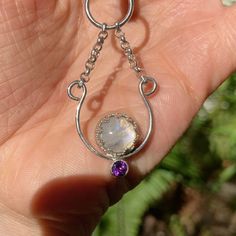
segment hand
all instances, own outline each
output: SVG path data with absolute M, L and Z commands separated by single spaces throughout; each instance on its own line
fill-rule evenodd
M 135 185 L 160 162 L 186 129 L 206 98 L 236 69 L 236 7 L 224 8 L 219 0 L 177 0 L 144 0 L 136 1 L 136 11 L 132 21 L 124 27 L 128 41 L 135 47 L 144 67 L 150 76 L 156 77 L 160 87 L 158 93 L 149 99 L 154 110 L 155 126 L 153 136 L 147 148 L 129 161 L 131 169 L 127 178 L 115 179 L 110 176 L 110 162 L 92 155 L 81 142 L 76 132 L 74 121 L 76 103 L 68 99 L 66 92 L 67 86 L 74 80 L 79 78 L 90 51 L 97 38 L 98 30 L 90 24 L 84 14 L 81 0 L 1 0 L 0 5 L 0 187 L 0 235 L 15 236 L 36 235 L 55 236 L 74 235 L 89 236 L 102 215 L 109 205 L 119 200 L 123 194 Z M 123 110 L 134 116 L 139 123 L 144 124 L 141 130 L 146 131 L 146 114 L 137 89 L 137 81 L 120 51 L 108 39 L 106 43 L 88 84 L 88 104 L 83 107 L 82 125 L 87 131 L 89 137 L 93 137 L 94 127 L 99 118 L 106 112 Z M 92 8 L 95 16 L 102 21 L 113 22 L 126 12 L 127 6 L 122 0 L 107 4 L 102 1 L 94 1 Z M 118 9 L 122 8 L 122 15 Z

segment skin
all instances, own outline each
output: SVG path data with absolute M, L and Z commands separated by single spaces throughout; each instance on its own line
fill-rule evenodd
M 0 235 L 15 236 L 27 235 L 60 236 L 72 235 L 89 236 L 108 206 L 119 200 L 124 193 L 133 187 L 160 162 L 187 128 L 205 100 L 236 68 L 236 7 L 224 8 L 219 0 L 144 0 L 136 1 L 136 9 L 132 21 L 123 28 L 126 33 L 127 38 L 148 74 L 156 78 L 160 86 L 158 92 L 149 99 L 153 109 L 155 118 L 153 135 L 147 147 L 134 158 L 130 159 L 130 173 L 125 179 L 115 179 L 110 176 L 110 162 L 96 157 L 83 146 L 76 132 L 74 121 L 74 116 L 77 103 L 67 98 L 66 88 L 73 80 L 78 79 L 99 31 L 90 24 L 84 14 L 82 1 L 74 0 L 0 0 L 0 191 Z M 97 122 L 103 115 L 111 111 L 124 111 L 135 118 L 140 125 L 140 129 L 144 134 L 147 127 L 147 115 L 137 89 L 138 82 L 133 72 L 128 68 L 128 64 L 112 38 L 110 33 L 88 85 L 89 94 L 82 115 L 82 126 L 87 134 L 92 140 L 94 129 Z M 128 5 L 123 1 L 112 1 L 93 1 L 91 5 L 95 17 L 101 21 L 112 23 L 125 14 Z M 78 94 L 82 93 L 78 90 L 74 90 Z

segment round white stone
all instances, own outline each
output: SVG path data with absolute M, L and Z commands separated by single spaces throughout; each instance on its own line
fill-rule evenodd
M 137 140 L 137 133 L 136 128 L 134 124 L 128 117 L 121 115 L 112 115 L 102 120 L 101 121 L 98 127 L 97 134 L 97 140 L 99 144 L 106 152 L 116 154 L 120 154 L 125 153 L 129 151 L 132 151 Z

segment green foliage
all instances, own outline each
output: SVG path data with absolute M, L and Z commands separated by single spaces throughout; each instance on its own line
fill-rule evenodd
M 169 227 L 171 232 L 173 236 L 185 236 L 187 235 L 182 224 L 181 223 L 180 219 L 177 215 L 173 215 L 172 217 L 171 215 Z
M 213 132 L 212 132 L 210 137 L 211 143 L 211 151 L 217 153 L 222 160 L 227 159 L 236 161 L 236 128 L 235 130 L 236 124 L 236 116 L 234 117 L 227 117 L 226 122 L 223 123 L 214 128 Z
M 146 179 L 137 187 L 131 192 L 126 194 L 122 200 L 118 203 L 109 209 L 105 216 L 104 216 L 100 225 L 95 231 L 94 236 L 121 236 L 136 236 L 138 233 L 142 218 L 144 213 L 153 203 L 161 198 L 169 189 L 178 179 L 177 175 L 169 171 L 163 170 L 156 170 Z
M 215 108 L 211 115 L 212 121 L 212 126 L 211 133 L 209 138 L 211 146 L 211 152 L 217 154 L 222 160 L 226 159 L 236 161 L 236 128 L 235 130 L 236 124 L 236 74 L 231 79 L 224 83 L 221 88 L 212 98 L 212 103 L 214 103 Z
M 123 199 L 117 204 L 109 209 L 94 233 L 93 236 L 138 236 L 144 215 L 153 207 L 158 211 L 159 207 L 165 197 L 166 193 L 172 191 L 176 183 L 180 184 L 185 188 L 191 188 L 200 193 L 205 192 L 216 194 L 224 183 L 235 179 L 236 175 L 236 74 L 222 85 L 220 89 L 209 98 L 201 110 L 189 129 L 173 150 L 162 162 L 136 189 L 125 195 Z M 168 227 L 168 232 L 174 236 L 187 236 L 185 229 L 177 212 L 172 212 L 169 216 L 164 218 Z M 200 235 L 212 235 L 204 232 Z

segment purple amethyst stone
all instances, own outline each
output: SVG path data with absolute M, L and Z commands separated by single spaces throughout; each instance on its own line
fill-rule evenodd
M 121 177 L 125 176 L 128 172 L 128 168 L 129 170 L 127 162 L 126 162 L 122 160 L 118 160 L 120 161 L 115 161 L 112 166 L 111 173 L 112 171 L 112 175 L 114 175 L 116 177 Z

